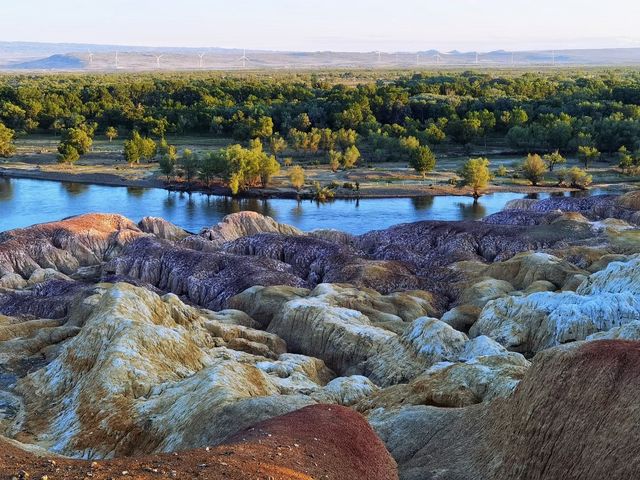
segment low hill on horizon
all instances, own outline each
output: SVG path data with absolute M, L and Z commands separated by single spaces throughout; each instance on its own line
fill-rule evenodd
M 0 71 L 99 71 L 122 70 L 127 71 L 180 70 L 303 69 L 338 68 L 399 68 L 494 67 L 498 68 L 548 66 L 629 66 L 640 65 L 640 48 L 576 49 L 549 51 L 513 51 L 499 50 L 488 52 L 464 52 L 458 51 L 442 52 L 432 49 L 415 52 L 344 52 L 322 51 L 311 52 L 231 49 L 214 47 L 208 48 L 124 46 L 84 44 L 15 42 L 0 42 Z

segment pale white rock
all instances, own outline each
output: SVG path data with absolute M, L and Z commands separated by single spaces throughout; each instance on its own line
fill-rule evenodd
M 433 300 L 431 293 L 420 291 L 410 291 L 393 293 L 389 295 L 383 295 L 371 289 L 354 287 L 349 285 L 321 284 L 311 291 L 306 289 L 283 286 L 275 286 L 271 287 L 255 286 L 232 298 L 229 302 L 230 307 L 244 311 L 262 326 L 267 327 L 276 314 L 280 313 L 284 305 L 292 300 L 310 297 L 317 298 L 324 304 L 356 310 L 366 315 L 369 321 L 398 333 L 404 329 L 405 323 L 426 315 L 431 315 L 434 310 L 432 306 Z
M 640 320 L 636 320 L 621 326 L 613 328 L 604 332 L 599 332 L 588 336 L 586 340 L 590 341 L 601 340 L 640 340 Z
M 464 345 L 464 349 L 458 357 L 458 360 L 464 362 L 471 361 L 479 357 L 488 356 L 492 356 L 509 355 L 510 353 L 505 347 L 487 336 L 480 336 L 470 340 Z
M 580 286 L 576 292 L 581 295 L 596 295 L 602 293 L 626 293 L 640 294 L 640 256 L 636 255 L 625 261 L 613 262 L 609 263 L 605 269 L 595 273 L 588 277 Z
M 603 270 L 592 274 L 577 288 L 576 292 L 542 292 L 522 297 L 507 297 L 489 302 L 483 310 L 470 332 L 470 336 L 487 335 L 510 349 L 523 352 L 537 352 L 556 345 L 584 339 L 593 334 L 615 328 L 640 319 L 640 257 L 634 257 L 626 262 L 612 262 Z
M 337 301 L 334 293 L 342 287 L 323 285 L 305 298 L 298 298 L 285 302 L 269 324 L 268 331 L 287 341 L 289 350 L 321 359 L 341 376 L 359 375 L 366 376 L 376 385 L 387 386 L 410 380 L 434 364 L 446 360 L 456 360 L 462 353 L 469 340 L 467 336 L 441 321 L 430 317 L 420 317 L 405 325 L 400 334 L 374 323 L 368 316 L 373 304 L 361 299 L 350 303 L 355 308 L 346 308 L 334 304 L 346 302 L 345 298 L 338 295 L 341 300 Z M 367 313 L 355 309 L 356 305 Z
M 579 268 L 569 262 L 544 252 L 527 252 L 516 255 L 507 261 L 493 263 L 486 268 L 483 274 L 492 278 L 509 281 L 516 289 L 523 290 L 528 288 L 532 283 L 542 280 L 553 283 L 559 289 L 575 275 L 585 275 L 589 273 Z
M 32 286 L 41 283 L 51 280 L 60 280 L 71 281 L 71 279 L 66 275 L 54 269 L 50 268 L 44 269 L 37 269 L 33 271 L 29 278 L 27 282 L 28 286 Z
M 21 289 L 27 286 L 27 282 L 23 278 L 22 276 L 16 273 L 8 273 L 1 277 L 0 278 L 0 288 L 13 289 Z
M 25 398 L 27 417 L 24 428 L 34 436 L 34 443 L 64 454 L 89 458 L 98 458 L 187 449 L 220 442 L 229 435 L 251 424 L 316 402 L 310 395 L 321 390 L 334 377 L 321 360 L 287 353 L 283 341 L 271 334 L 239 325 L 217 322 L 214 313 L 187 306 L 174 295 L 159 296 L 145 289 L 126 284 L 102 284 L 95 289 L 95 293 L 76 306 L 71 316 L 82 328 L 72 327 L 76 335 L 63 344 L 56 358 L 45 367 L 20 380 L 17 389 Z M 48 329 L 42 328 L 36 334 L 43 335 Z
M 493 356 L 482 356 L 466 362 L 442 362 L 433 366 L 409 383 L 394 385 L 376 392 L 358 402 L 355 408 L 367 415 L 383 409 L 388 411 L 411 405 L 430 405 L 442 407 L 459 408 L 510 396 L 531 365 L 522 355 L 510 351 Z
M 178 241 L 192 235 L 179 227 L 161 218 L 155 217 L 144 217 L 138 224 L 138 226 L 143 232 L 150 233 L 161 239 L 172 241 Z
M 305 235 L 302 231 L 292 226 L 285 224 L 280 224 L 271 217 L 267 217 L 255 212 L 248 211 L 244 211 L 226 216 L 221 222 L 210 228 L 202 230 L 199 235 L 209 241 L 213 247 L 221 247 L 224 243 L 232 241 L 245 236 L 249 236 L 262 233 L 275 233 L 298 236 Z
M 333 380 L 316 393 L 312 394 L 312 398 L 321 403 L 333 403 L 345 406 L 351 406 L 355 404 L 359 401 L 370 396 L 380 389 L 365 376 L 354 375 L 349 377 L 339 377 Z

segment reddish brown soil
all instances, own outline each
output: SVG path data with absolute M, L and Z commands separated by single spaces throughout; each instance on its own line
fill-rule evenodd
M 50 480 L 73 479 L 123 479 L 134 480 L 165 478 L 189 479 L 193 478 L 238 480 L 253 479 L 289 480 L 336 479 L 396 480 L 398 476 L 395 463 L 379 439 L 360 415 L 344 407 L 316 405 L 259 424 L 234 437 L 228 444 L 212 448 L 135 458 L 125 458 L 107 461 L 93 462 L 47 457 L 40 457 L 4 442 L 0 454 L 0 478 L 20 478 L 21 470 L 29 474 L 29 479 L 40 479 L 44 476 Z
M 540 354 L 529 374 L 492 422 L 502 435 L 504 459 L 496 479 L 579 479 L 584 480 L 637 478 L 640 471 L 640 413 L 638 398 L 640 387 L 640 341 L 597 341 L 583 344 L 569 352 L 554 350 Z

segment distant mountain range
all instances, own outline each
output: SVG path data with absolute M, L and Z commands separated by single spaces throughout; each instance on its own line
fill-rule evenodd
M 216 48 L 147 47 L 81 44 L 12 42 L 0 42 L 0 71 L 107 71 L 114 70 L 137 71 L 160 70 L 199 70 L 280 69 L 360 68 L 412 68 L 462 67 L 583 66 L 627 66 L 640 65 L 640 48 L 582 49 L 547 51 L 515 51 L 469 52 L 428 50 L 417 52 L 300 52 L 232 49 Z

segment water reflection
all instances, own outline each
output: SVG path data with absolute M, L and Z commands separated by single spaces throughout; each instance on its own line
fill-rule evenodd
M 12 179 L 0 178 L 0 231 L 16 228 L 90 212 L 118 213 L 138 222 L 143 216 L 162 217 L 190 231 L 199 231 L 202 227 L 216 224 L 226 215 L 246 210 L 257 212 L 306 231 L 317 229 L 338 229 L 358 234 L 377 229 L 383 229 L 395 224 L 427 220 L 475 220 L 502 210 L 507 201 L 525 198 L 548 198 L 550 194 L 542 193 L 531 196 L 518 193 L 497 193 L 483 196 L 476 204 L 469 198 L 454 196 L 407 198 L 338 200 L 327 203 L 318 203 L 311 200 L 281 199 L 240 199 L 214 196 L 197 193 L 170 192 L 160 189 L 150 189 L 115 187 L 25 179 Z M 604 192 L 579 192 L 578 196 Z
M 88 191 L 90 185 L 86 184 L 65 182 L 60 184 L 62 189 L 67 193 L 72 196 L 77 196 L 82 194 Z
M 411 202 L 416 211 L 420 211 L 429 210 L 434 206 L 435 196 L 424 196 L 422 197 L 411 198 Z
M 304 213 L 304 209 L 302 205 L 302 200 L 298 199 L 295 205 L 291 210 L 291 214 L 293 218 L 299 219 L 302 218 L 302 217 Z
M 127 189 L 127 194 L 131 196 L 140 198 L 141 197 L 145 194 L 146 189 L 145 188 L 137 187 L 126 187 Z
M 7 178 L 0 178 L 0 201 L 8 201 L 12 199 L 13 195 L 13 187 L 11 179 Z
M 467 203 L 459 202 L 458 206 L 460 214 L 462 220 L 474 220 L 478 219 L 483 218 L 487 215 L 487 207 L 481 203 L 481 201 Z

